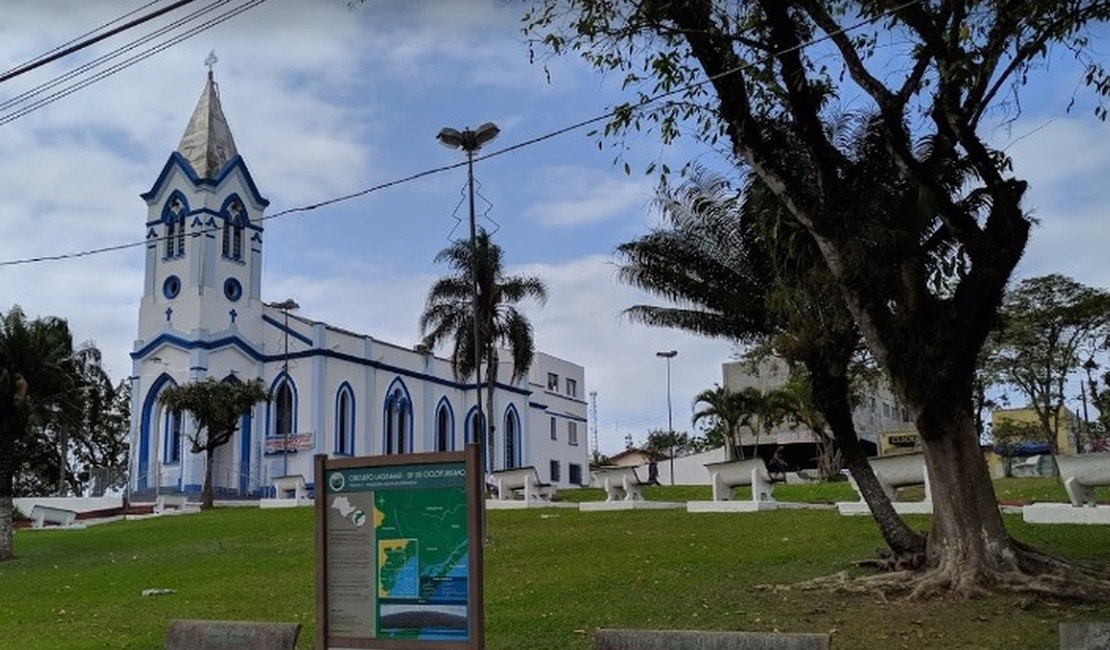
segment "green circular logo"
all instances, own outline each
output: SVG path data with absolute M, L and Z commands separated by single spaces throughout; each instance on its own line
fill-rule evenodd
M 332 490 L 337 492 L 343 490 L 345 486 L 345 479 L 342 472 L 333 472 L 329 478 L 329 484 Z

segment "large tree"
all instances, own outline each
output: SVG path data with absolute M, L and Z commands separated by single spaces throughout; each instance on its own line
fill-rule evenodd
M 649 325 L 682 329 L 703 335 L 756 344 L 806 368 L 814 402 L 820 410 L 887 543 L 900 561 L 916 562 L 924 548 L 924 540 L 900 519 L 868 464 L 856 432 L 852 415 L 852 377 L 861 338 L 811 241 L 778 225 L 782 204 L 754 177 L 749 178 L 741 195 L 732 192 L 723 177 L 698 169 L 690 181 L 676 188 L 662 190 L 659 199 L 665 226 L 618 247 L 620 279 L 668 300 L 670 305 L 636 305 L 625 311 L 631 318 Z
M 1019 96 L 1027 76 L 1058 46 L 1069 48 L 1085 62 L 1093 57 L 1089 27 L 1110 17 L 1110 3 L 1075 0 L 956 0 L 911 2 L 812 0 L 662 0 L 642 3 L 599 0 L 546 0 L 526 18 L 531 31 L 557 50 L 578 49 L 598 67 L 623 73 L 627 83 L 674 94 L 639 111 L 630 104 L 615 111 L 608 134 L 657 122 L 665 138 L 674 136 L 684 118 L 701 127 L 701 136 L 724 141 L 735 161 L 759 177 L 816 244 L 866 342 L 914 417 L 930 472 L 934 506 L 925 570 L 906 583 L 919 596 L 942 592 L 973 595 L 997 588 L 1082 597 L 1110 594 L 1110 581 L 1018 543 L 1006 532 L 977 438 L 972 402 L 977 357 L 994 322 L 1007 283 L 1026 246 L 1031 222 L 1022 204 L 1028 184 L 1012 173 L 1008 157 L 985 141 L 983 123 L 1002 104 Z M 866 135 L 845 143 L 830 126 L 838 102 L 850 100 L 870 114 Z M 1110 85 L 1101 67 L 1092 62 L 1086 79 L 1105 95 Z M 807 162 L 797 166 L 789 154 L 801 146 Z
M 1086 358 L 1080 353 L 1101 347 L 1110 333 L 1110 292 L 1086 286 L 1059 274 L 1024 279 L 1004 295 L 999 326 L 988 339 L 986 367 L 988 372 L 1019 391 L 1036 414 L 1041 427 L 1039 438 L 1048 442 L 1053 456 L 1058 452 L 1060 422 L 1068 413 L 1065 403 L 1065 388 L 1070 377 L 1081 368 Z
M 532 276 L 506 276 L 502 250 L 484 229 L 479 229 L 475 238 L 473 255 L 469 241 L 460 239 L 438 253 L 434 262 L 447 264 L 454 274 L 439 279 L 430 288 L 420 322 L 420 329 L 425 345 L 432 349 L 449 340 L 452 345 L 452 365 L 456 377 L 466 377 L 477 371 L 476 358 L 481 357 L 485 372 L 486 462 L 488 471 L 494 469 L 495 430 L 494 397 L 498 378 L 499 346 L 508 347 L 513 367 L 512 381 L 524 377 L 532 363 L 535 349 L 531 323 L 516 305 L 529 297 L 544 305 L 547 297 L 546 287 L 540 279 Z M 474 318 L 476 312 L 478 325 L 478 355 L 475 354 Z M 475 283 L 478 297 L 476 310 L 472 294 Z M 482 424 L 475 418 L 475 428 Z
M 102 494 L 105 489 L 125 484 L 128 446 L 127 441 L 130 407 L 130 388 L 127 380 L 114 387 L 102 363 L 101 353 L 94 344 L 87 342 L 73 352 L 69 365 L 73 373 L 69 388 L 41 400 L 49 405 L 33 412 L 26 435 L 16 441 L 14 489 L 15 496 L 32 496 L 81 494 L 88 491 Z
M 14 307 L 0 318 L 0 561 L 12 559 L 12 511 L 13 481 L 18 460 L 17 451 L 25 446 L 32 430 L 31 423 L 36 418 L 46 419 L 57 408 L 59 399 L 72 393 L 80 384 L 74 365 L 72 336 L 66 321 L 55 316 L 28 320 L 19 307 Z
M 195 426 L 193 431 L 187 436 L 193 453 L 205 453 L 205 473 L 202 491 L 202 508 L 213 508 L 214 494 L 212 482 L 213 459 L 216 449 L 230 442 L 238 428 L 242 417 L 249 414 L 254 405 L 270 397 L 261 379 L 257 378 L 245 383 L 236 381 L 220 381 L 210 377 L 201 380 L 167 388 L 159 397 L 160 402 L 173 412 L 187 412 L 192 416 Z

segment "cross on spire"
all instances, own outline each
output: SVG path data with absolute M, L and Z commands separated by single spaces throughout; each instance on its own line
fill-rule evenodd
M 214 65 L 218 62 L 218 58 L 215 53 L 213 48 L 204 60 L 204 64 L 208 67 L 208 74 L 210 78 L 212 78 Z

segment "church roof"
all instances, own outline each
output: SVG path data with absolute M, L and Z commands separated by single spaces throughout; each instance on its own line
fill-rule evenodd
M 211 71 L 209 71 L 207 82 L 178 147 L 178 151 L 191 165 L 199 178 L 213 178 L 229 159 L 237 155 L 237 150 L 227 121 L 221 107 L 218 90 Z

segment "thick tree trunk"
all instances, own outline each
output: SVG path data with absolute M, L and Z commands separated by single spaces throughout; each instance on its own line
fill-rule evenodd
M 202 490 L 202 509 L 209 509 L 214 507 L 214 499 L 212 481 L 212 472 L 214 453 L 214 448 L 208 447 L 205 451 L 205 475 Z
M 5 561 L 13 558 L 13 523 L 12 519 L 13 509 L 13 501 L 10 495 L 0 496 L 0 561 Z
M 1018 560 L 1015 549 L 1005 529 L 991 481 L 976 435 L 974 421 L 967 409 L 951 404 L 949 409 L 934 402 L 930 409 L 948 416 L 918 418 L 930 480 L 934 513 L 927 548 L 927 566 L 938 571 L 937 579 L 949 590 L 972 595 L 993 584 L 999 573 L 1018 570 Z
M 12 523 L 14 476 L 14 430 L 15 424 L 8 418 L 0 418 L 0 561 L 10 560 L 13 556 L 13 528 Z

